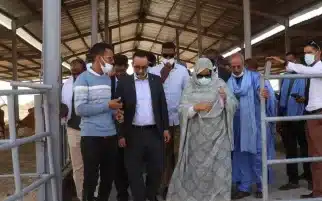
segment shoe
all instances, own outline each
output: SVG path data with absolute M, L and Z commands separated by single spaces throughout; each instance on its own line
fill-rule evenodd
M 261 192 L 256 192 L 255 194 L 255 198 L 260 199 L 264 198 L 263 197 L 263 193 Z
M 250 193 L 241 191 L 237 191 L 232 197 L 232 200 L 237 200 L 242 199 L 246 197 L 249 197 L 250 195 Z
M 166 199 L 168 191 L 168 187 L 165 187 L 162 192 L 162 196 L 163 200 L 167 200 Z
M 288 183 L 284 185 L 283 184 L 280 188 L 279 186 L 279 190 L 284 191 L 286 191 L 294 189 L 300 188 L 300 186 L 301 185 L 292 183 Z
M 312 181 L 308 181 L 308 190 L 312 191 L 313 189 L 313 185 Z
M 312 191 L 312 193 L 305 195 L 301 195 L 301 198 L 304 199 L 310 198 L 314 198 L 313 193 Z

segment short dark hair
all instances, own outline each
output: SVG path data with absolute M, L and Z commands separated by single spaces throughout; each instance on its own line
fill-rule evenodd
M 102 42 L 94 44 L 90 50 L 89 51 L 87 55 L 87 62 L 93 62 L 96 56 L 99 55 L 103 55 L 106 49 L 112 50 L 113 52 L 113 46 L 104 42 Z
M 163 48 L 168 49 L 175 49 L 176 47 L 174 43 L 172 42 L 166 42 L 162 44 L 162 49 L 165 49 Z
M 150 64 L 150 66 L 155 66 L 156 64 L 156 60 L 157 60 L 155 55 L 151 52 L 148 52 L 148 60 Z
M 136 57 L 142 57 L 140 58 L 146 57 L 148 60 L 148 52 L 140 50 L 139 50 L 135 51 L 135 53 L 133 55 L 132 59 L 134 59 Z
M 290 56 L 291 55 L 295 57 L 298 55 L 294 52 L 290 51 L 291 52 L 288 52 L 284 55 L 286 56 Z
M 124 67 L 128 68 L 128 60 L 127 56 L 119 54 L 117 55 L 115 55 L 114 58 L 114 65 L 122 66 L 126 66 Z
M 76 64 L 81 64 L 83 66 L 84 70 L 88 69 L 86 68 L 86 64 L 82 59 L 78 58 L 76 59 L 75 59 L 71 62 L 71 66 L 72 66 Z
M 308 41 L 306 45 L 305 44 L 305 48 L 307 46 L 309 46 L 313 48 L 318 51 L 322 50 L 320 48 L 320 47 L 315 41 L 311 40 L 312 41 Z

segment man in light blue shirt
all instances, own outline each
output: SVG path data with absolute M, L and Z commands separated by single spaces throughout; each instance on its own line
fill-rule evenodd
M 177 160 L 178 152 L 180 141 L 180 133 L 179 118 L 178 109 L 181 97 L 182 92 L 187 82 L 190 78 L 187 70 L 184 66 L 180 64 L 174 59 L 175 55 L 175 45 L 171 42 L 167 42 L 162 45 L 162 55 L 164 59 L 162 63 L 154 67 L 149 69 L 150 73 L 160 76 L 163 83 L 167 104 L 168 109 L 169 121 L 169 131 L 172 137 L 172 139 L 170 143 L 166 145 L 165 164 L 165 170 L 163 176 L 161 188 L 163 197 L 165 198 L 167 193 L 167 189 Z
M 111 100 L 111 78 L 107 75 L 113 68 L 113 54 L 112 47 L 105 43 L 97 43 L 88 51 L 92 61 L 92 66 L 88 68 L 86 72 L 82 73 L 77 79 L 74 85 L 74 99 L 75 111 L 81 118 L 81 149 L 84 166 L 83 201 L 94 201 L 94 193 L 96 189 L 98 178 L 98 174 L 100 171 L 100 184 L 98 196 L 98 200 L 102 201 L 108 200 L 112 186 L 115 177 L 118 146 L 118 142 L 116 130 L 113 117 L 114 110 L 122 108 L 122 104 L 119 99 Z

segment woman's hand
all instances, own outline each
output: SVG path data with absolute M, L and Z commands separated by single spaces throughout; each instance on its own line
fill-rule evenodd
M 195 105 L 194 105 L 193 109 L 197 112 L 206 111 L 204 112 L 209 112 L 212 108 L 212 104 L 210 103 L 199 103 Z
M 226 101 L 227 96 L 225 90 L 224 92 L 224 88 L 222 87 L 220 87 L 219 89 L 219 93 L 220 97 L 224 100 L 222 101 Z

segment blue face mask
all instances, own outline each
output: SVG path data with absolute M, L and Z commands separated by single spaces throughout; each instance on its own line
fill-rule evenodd
M 303 59 L 305 59 L 305 63 L 310 66 L 311 65 L 315 62 L 315 55 L 313 54 L 305 54 L 305 58 Z
M 202 77 L 204 78 L 199 78 L 198 81 L 201 85 L 209 85 L 211 81 L 211 78 L 210 78 Z

